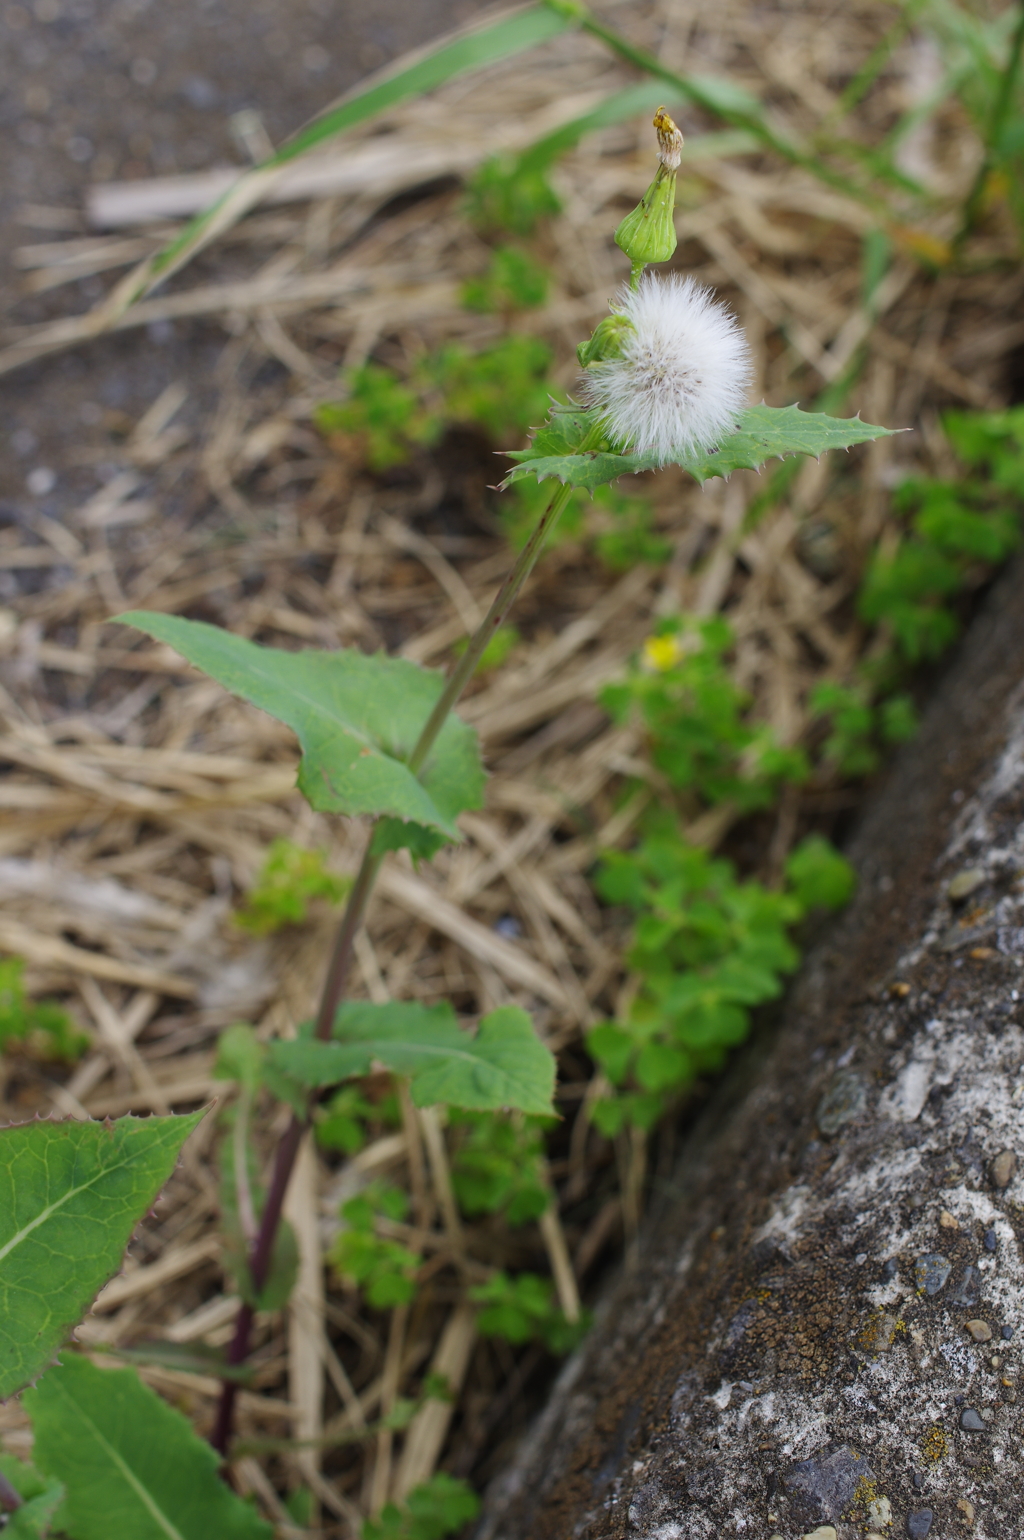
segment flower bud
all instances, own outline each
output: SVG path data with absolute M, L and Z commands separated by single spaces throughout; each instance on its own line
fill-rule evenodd
M 683 136 L 664 108 L 659 108 L 653 121 L 658 134 L 660 164 L 655 178 L 638 206 L 622 220 L 615 233 L 615 242 L 630 259 L 635 269 L 647 263 L 668 261 L 678 245 L 673 218 L 677 169 L 680 163 Z
M 585 368 L 593 364 L 623 357 L 623 342 L 634 330 L 632 322 L 623 314 L 611 314 L 598 324 L 589 340 L 578 345 L 577 356 L 580 365 Z

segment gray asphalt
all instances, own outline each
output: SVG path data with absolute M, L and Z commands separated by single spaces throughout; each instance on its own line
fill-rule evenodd
M 482 10 L 482 0 L 122 0 L 17 0 L 0 6 L 0 126 L 6 151 L 0 159 L 0 287 L 9 321 L 22 325 L 87 307 L 104 292 L 109 279 L 93 278 L 46 296 L 25 299 L 10 259 L 15 247 L 59 238 L 61 230 L 45 227 L 46 209 L 69 211 L 70 234 L 89 182 L 200 170 L 218 164 L 246 162 L 229 126 L 233 115 L 246 108 L 258 110 L 270 140 L 276 144 L 358 80 L 411 47 L 427 42 Z M 59 519 L 92 492 L 109 468 L 120 421 L 137 417 L 170 381 L 183 380 L 192 390 L 191 412 L 202 413 L 211 407 L 210 371 L 224 344 L 224 331 L 214 323 L 189 322 L 108 338 L 0 378 L 0 521 L 37 509 Z

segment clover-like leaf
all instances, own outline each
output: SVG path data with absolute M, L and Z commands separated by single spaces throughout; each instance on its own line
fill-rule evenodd
M 723 441 L 716 451 L 707 455 L 680 454 L 670 459 L 700 482 L 741 469 L 759 469 L 770 460 L 796 454 L 818 456 L 828 449 L 849 447 L 900 431 L 871 425 L 857 418 L 838 419 L 819 413 L 802 412 L 796 405 L 776 409 L 762 404 L 745 410 L 735 433 Z M 660 457 L 622 453 L 607 443 L 580 453 L 580 447 L 598 424 L 597 410 L 555 405 L 548 423 L 538 430 L 528 448 L 510 455 L 520 463 L 503 479 L 503 488 L 533 474 L 540 481 L 551 478 L 592 491 L 624 474 L 634 474 L 660 467 Z
M 479 1111 L 511 1107 L 533 1114 L 551 1114 L 555 1060 L 536 1035 L 528 1014 L 517 1007 L 503 1006 L 481 1019 L 476 1036 L 459 1027 L 450 1004 L 427 1007 L 415 1002 L 348 1002 L 339 1009 L 330 1043 L 304 1037 L 271 1045 L 271 1062 L 307 1086 L 315 1089 L 369 1073 L 374 1061 L 399 1074 L 411 1076 L 411 1097 L 419 1107 L 439 1102 Z
M 195 1433 L 185 1416 L 167 1404 L 130 1369 L 101 1370 L 77 1354 L 67 1354 L 65 1362 L 45 1375 L 35 1389 L 24 1394 L 24 1406 L 34 1425 L 34 1459 L 41 1470 L 63 1482 L 67 1494 L 59 1515 L 60 1529 L 79 1540 L 213 1540 L 271 1540 L 272 1529 L 220 1479 L 218 1454 Z
M 64 1495 L 61 1483 L 52 1483 L 45 1492 L 23 1503 L 10 1517 L 3 1531 L 4 1540 L 44 1540 L 51 1532 L 51 1527 Z
M 405 763 L 443 687 L 443 676 L 405 660 L 351 650 L 291 652 L 262 646 L 205 623 L 148 612 L 130 612 L 116 618 L 166 643 L 215 680 L 294 729 L 303 751 L 298 778 L 299 789 L 316 810 L 348 814 L 383 814 L 441 831 L 451 840 L 460 837 L 454 821 L 460 811 L 480 807 L 484 777 L 473 730 L 450 714 L 418 778 Z
M 204 1114 L 200 1112 L 186 1116 L 123 1118 L 115 1122 L 37 1122 L 0 1130 L 0 1399 L 6 1398 L 38 1375 L 116 1269 L 132 1231 L 170 1175 L 184 1141 Z
M 3 1530 L 4 1540 L 43 1540 L 49 1535 L 55 1515 L 64 1497 L 64 1489 L 61 1483 L 43 1477 L 30 1465 L 7 1455 L 0 1454 L 0 1472 L 23 1500 L 21 1505 L 8 1515 Z

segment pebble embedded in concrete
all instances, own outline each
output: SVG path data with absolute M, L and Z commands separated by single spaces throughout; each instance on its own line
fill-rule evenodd
M 993 1253 L 997 1248 L 997 1235 L 995 1229 L 990 1229 L 985 1232 L 984 1239 L 984 1245 L 986 1250 Z
M 973 1503 L 968 1499 L 962 1498 L 957 1500 L 957 1508 L 964 1516 L 965 1522 L 969 1524 L 973 1524 L 975 1519 L 975 1509 Z
M 837 1531 L 832 1525 L 825 1525 L 805 1534 L 801 1540 L 837 1540 Z
M 915 1263 L 915 1280 L 917 1288 L 924 1291 L 928 1296 L 934 1296 L 947 1282 L 952 1266 L 944 1255 L 937 1253 L 929 1253 L 918 1258 Z
M 959 1420 L 959 1425 L 962 1430 L 970 1432 L 986 1432 L 985 1424 L 978 1413 L 974 1408 L 965 1408 L 961 1413 Z
M 959 1222 L 951 1212 L 944 1210 L 939 1214 L 939 1223 L 942 1228 L 953 1230 L 959 1230 Z
M 947 884 L 947 893 L 950 899 L 954 901 L 962 900 L 974 892 L 984 883 L 986 876 L 985 870 L 977 866 L 959 871 Z
M 990 1171 L 993 1184 L 997 1189 L 1002 1189 L 1008 1186 L 1014 1174 L 1016 1166 L 1016 1156 L 1014 1152 L 1009 1150 L 1004 1150 L 997 1155 L 991 1163 Z
M 889 1526 L 892 1520 L 890 1499 L 883 1495 L 871 1501 L 867 1506 L 867 1517 L 870 1524 L 880 1529 Z
M 981 1285 L 981 1274 L 975 1266 L 969 1264 L 963 1268 L 960 1282 L 948 1298 L 948 1304 L 965 1308 L 969 1308 L 977 1304 Z
M 855 1070 L 844 1070 L 835 1075 L 823 1095 L 818 1105 L 816 1119 L 819 1130 L 827 1137 L 833 1136 L 846 1124 L 865 1113 L 868 1101 L 868 1089 L 864 1076 Z
M 911 1540 L 924 1540 L 931 1528 L 933 1520 L 933 1511 L 929 1509 L 921 1509 L 907 1515 L 907 1533 Z
M 986 1342 L 992 1339 L 993 1334 L 992 1329 L 986 1321 L 979 1319 L 974 1319 L 966 1322 L 966 1329 L 975 1342 Z

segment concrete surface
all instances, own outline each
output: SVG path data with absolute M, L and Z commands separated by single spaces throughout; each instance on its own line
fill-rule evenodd
M 15 248 L 85 231 L 79 217 L 88 182 L 192 171 L 226 163 L 247 163 L 229 127 L 232 115 L 245 108 L 257 108 L 271 141 L 278 143 L 367 73 L 469 19 L 483 8 L 481 0 L 163 0 L 17 0 L 0 4 L 0 126 L 6 150 L 0 161 L 0 288 L 9 327 L 86 309 L 107 290 L 111 277 L 91 278 L 46 295 L 25 299 L 10 255 Z M 107 338 L 0 378 L 0 521 L 36 510 L 63 519 L 111 472 L 111 427 L 122 417 L 135 420 L 169 383 L 182 379 L 192 393 L 187 411 L 198 420 L 211 406 L 211 372 L 226 339 L 222 327 L 213 321 L 167 324 L 117 338 Z M 207 273 L 230 271 L 231 253 L 220 251 L 205 259 Z

